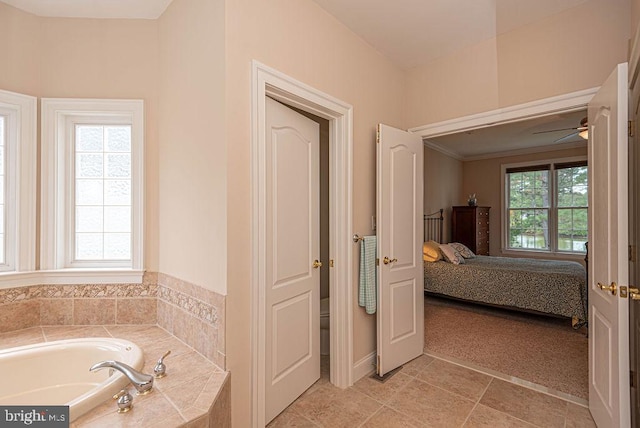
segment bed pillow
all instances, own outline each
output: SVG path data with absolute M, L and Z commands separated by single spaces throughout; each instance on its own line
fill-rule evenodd
M 468 247 L 461 243 L 450 243 L 449 245 L 459 252 L 462 257 L 466 259 L 470 259 L 475 257 L 475 255 Z
M 440 244 L 440 249 L 442 253 L 445 260 L 451 263 L 456 265 L 465 263 L 465 261 L 458 251 L 453 248 L 450 244 Z
M 442 254 L 439 247 L 438 243 L 434 241 L 428 241 L 423 244 L 423 260 L 429 262 L 434 262 L 442 260 Z

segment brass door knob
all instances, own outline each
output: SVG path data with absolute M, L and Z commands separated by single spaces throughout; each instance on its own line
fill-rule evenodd
M 616 294 L 617 286 L 615 282 L 612 282 L 611 285 L 606 286 L 598 282 L 597 285 L 601 290 L 611 292 L 611 294 L 615 296 Z
M 397 258 L 389 259 L 388 257 L 384 257 L 383 262 L 385 264 L 393 263 L 398 261 Z
M 633 300 L 640 300 L 640 290 L 637 288 L 629 286 L 629 298 Z
M 314 269 L 316 269 L 322 266 L 322 263 L 320 261 L 316 259 L 316 261 L 315 259 L 312 265 Z

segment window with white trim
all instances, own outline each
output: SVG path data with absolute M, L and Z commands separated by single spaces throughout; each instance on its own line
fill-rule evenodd
M 503 228 L 506 232 L 504 240 L 506 250 L 512 250 L 579 253 L 584 253 L 587 239 L 587 201 L 588 197 L 587 162 L 584 158 L 572 158 L 523 164 L 516 164 L 503 166 L 505 185 L 505 211 Z
M 44 269 L 87 268 L 143 269 L 143 103 L 138 100 L 98 100 L 42 99 L 43 226 L 41 263 Z
M 36 112 L 37 98 L 26 95 L 0 90 L 0 272 L 6 273 L 31 271 L 35 269 L 35 229 L 36 217 L 35 206 L 36 184 Z

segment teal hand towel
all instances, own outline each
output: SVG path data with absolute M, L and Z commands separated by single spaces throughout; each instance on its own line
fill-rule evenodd
M 360 255 L 359 290 L 359 306 L 364 307 L 367 314 L 375 314 L 377 306 L 377 299 L 376 262 L 377 242 L 376 235 L 371 236 L 365 236 L 361 242 Z

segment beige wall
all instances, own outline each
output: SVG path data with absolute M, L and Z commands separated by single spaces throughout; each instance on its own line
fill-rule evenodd
M 157 177 L 158 141 L 157 127 L 158 103 L 157 95 L 158 43 L 157 21 L 148 20 L 109 20 L 41 18 L 0 3 L 0 44 L 5 53 L 0 64 L 0 89 L 24 93 L 40 97 L 107 98 L 130 98 L 143 99 L 145 103 L 145 171 L 146 194 L 145 203 L 145 268 L 156 271 L 158 267 Z
M 575 7 L 470 47 L 407 72 L 408 82 L 407 125 L 412 127 L 436 122 L 599 86 L 618 63 L 626 61 L 630 36 L 629 21 L 630 0 L 590 0 Z
M 159 271 L 210 289 L 224 295 L 227 291 L 227 183 L 225 103 L 225 49 L 224 42 L 225 20 L 223 0 L 174 0 L 159 20 L 160 72 L 160 118 L 159 125 L 160 145 L 159 168 L 159 224 L 160 238 Z M 249 258 L 248 250 L 239 257 Z
M 585 144 L 584 148 L 580 148 L 547 152 L 525 155 L 512 156 L 464 162 L 463 167 L 462 194 L 460 200 L 465 201 L 468 194 L 475 193 L 478 200 L 478 205 L 491 207 L 490 214 L 490 255 L 495 256 L 505 256 L 501 252 L 501 223 L 502 219 L 501 206 L 501 166 L 505 164 L 579 156 L 587 156 L 587 148 Z M 559 256 L 558 259 L 579 260 L 584 256 L 575 256 L 563 257 Z M 535 255 L 528 253 L 525 257 L 535 257 Z M 548 254 L 539 256 L 543 258 L 549 258 Z M 518 257 L 510 253 L 508 257 Z
M 463 174 L 463 162 L 448 156 L 430 148 L 425 146 L 424 149 L 424 213 L 429 214 L 444 208 L 443 242 L 450 242 L 451 232 L 451 218 L 452 206 L 462 204 L 466 202 L 466 196 L 463 196 L 462 186 Z
M 158 177 L 158 99 L 157 95 L 158 75 L 158 29 L 156 20 L 112 20 L 40 18 L 41 31 L 39 40 L 40 74 L 40 97 L 105 98 L 144 99 L 145 116 L 145 268 L 154 271 L 158 270 L 158 193 L 157 189 Z
M 288 75 L 344 101 L 354 106 L 353 226 L 356 233 L 371 234 L 370 218 L 375 212 L 375 126 L 379 121 L 398 127 L 404 127 L 404 74 L 383 57 L 310 0 L 275 0 L 267 2 L 255 0 L 232 0 L 226 4 L 227 46 L 227 114 L 228 150 L 228 247 L 227 346 L 229 367 L 232 373 L 233 426 L 249 426 L 250 408 L 250 319 L 250 260 L 247 249 L 250 242 L 250 94 L 251 60 L 255 59 Z M 361 308 L 354 307 L 354 362 L 375 350 L 375 317 L 364 314 Z M 357 246 L 353 245 L 354 267 L 357 260 Z M 354 302 L 357 282 L 354 274 L 353 283 Z
M 39 18 L 0 2 L 0 52 L 2 52 L 2 59 L 0 63 L 0 89 L 36 96 L 39 92 L 39 72 L 40 68 L 39 45 L 39 34 L 40 22 Z

